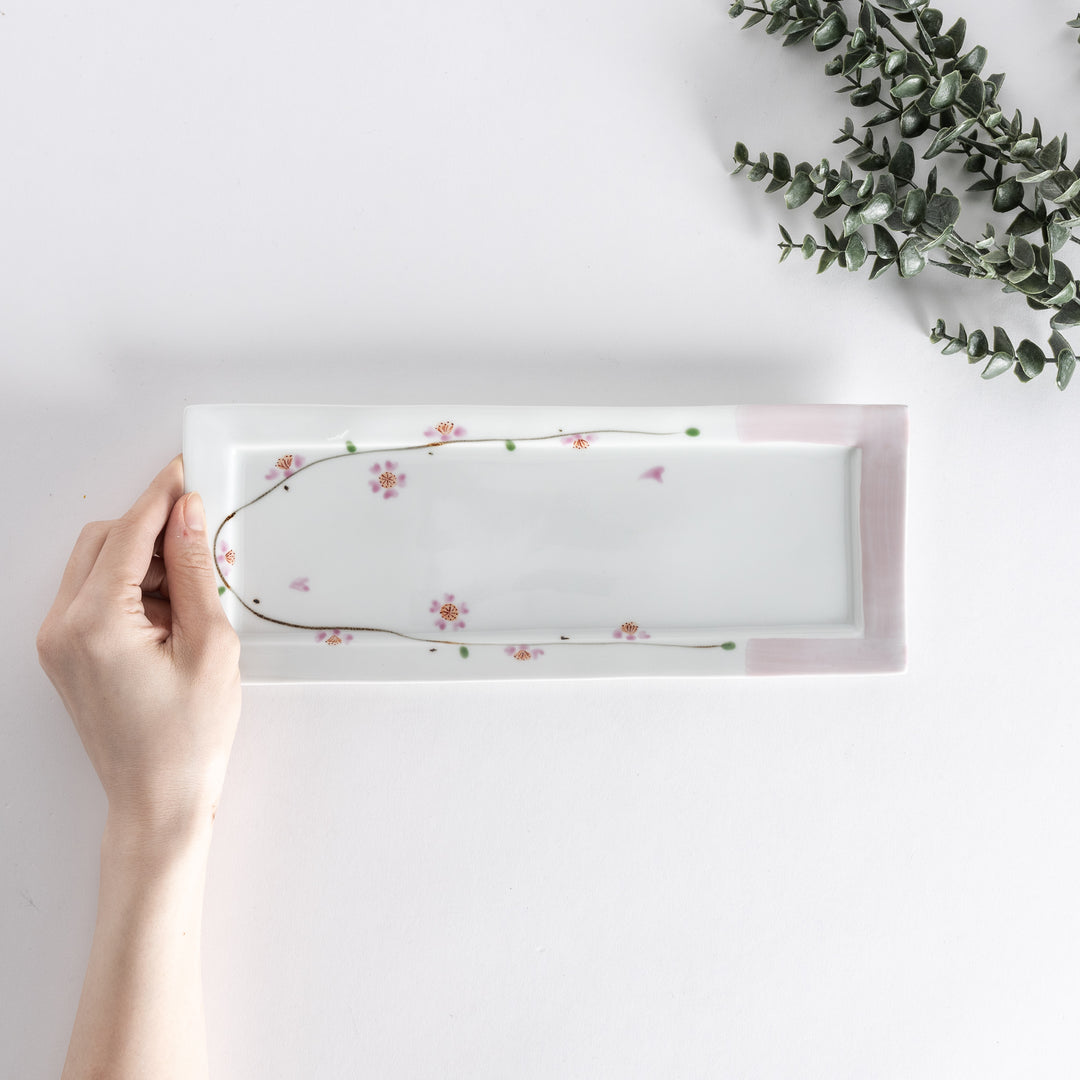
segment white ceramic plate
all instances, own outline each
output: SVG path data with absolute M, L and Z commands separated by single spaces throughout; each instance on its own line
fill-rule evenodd
M 481 679 L 894 672 L 904 668 L 903 560 L 907 411 L 901 406 L 521 407 L 372 407 L 202 404 L 185 410 L 183 444 L 187 486 L 205 499 L 226 613 L 243 641 L 241 667 L 245 682 Z

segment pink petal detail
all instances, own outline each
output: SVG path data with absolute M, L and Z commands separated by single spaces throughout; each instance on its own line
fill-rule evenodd
M 515 647 L 511 646 L 505 647 L 504 652 L 512 656 L 518 651 Z
M 613 634 L 613 637 L 618 638 L 622 638 L 622 634 L 621 630 L 616 629 Z
M 440 619 L 436 620 L 435 624 L 440 631 L 445 631 L 447 627 L 446 622 Z
M 638 479 L 652 479 L 661 483 L 663 482 L 662 475 L 665 470 L 665 466 L 656 466 L 642 474 Z

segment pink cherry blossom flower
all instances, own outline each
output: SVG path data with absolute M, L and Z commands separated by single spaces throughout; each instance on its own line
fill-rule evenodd
M 226 541 L 222 540 L 219 546 L 219 550 L 216 557 L 220 573 L 223 578 L 228 576 L 231 567 L 235 564 L 237 556 L 235 551 L 228 545 Z
M 406 478 L 405 473 L 396 473 L 397 464 L 391 461 L 387 461 L 383 464 L 376 462 L 372 465 L 369 471 L 377 477 L 369 482 L 372 492 L 377 494 L 381 491 L 385 499 L 397 497 L 399 488 L 404 486 Z
M 594 434 L 575 434 L 564 437 L 561 441 L 563 445 L 568 445 L 580 450 L 587 449 L 598 437 Z
M 466 624 L 461 616 L 469 613 L 468 605 L 463 602 L 455 600 L 455 595 L 446 593 L 442 602 L 437 599 L 433 600 L 429 610 L 433 613 L 438 612 L 435 622 L 436 627 L 441 630 L 452 629 L 464 629 Z
M 294 472 L 301 468 L 305 459 L 300 456 L 289 453 L 281 456 L 277 459 L 274 467 L 266 474 L 265 479 L 269 480 L 278 479 L 279 472 L 283 473 L 285 478 L 292 476 Z
M 345 634 L 343 637 L 340 629 L 335 629 L 329 632 L 324 630 L 317 634 L 315 639 L 318 644 L 324 642 L 329 645 L 338 645 L 350 642 L 354 639 L 352 634 Z
M 620 627 L 614 631 L 613 636 L 618 639 L 633 641 L 637 639 L 648 639 L 651 635 L 639 628 L 638 624 L 631 621 L 627 621 L 620 625 Z
M 504 652 L 510 656 L 515 660 L 522 661 L 532 660 L 538 658 L 544 654 L 544 650 L 539 648 L 531 648 L 526 645 L 522 645 L 517 647 L 511 646 L 505 647 Z
M 441 441 L 447 441 L 453 438 L 458 438 L 462 437 L 466 434 L 466 430 L 462 426 L 457 426 L 451 421 L 443 421 L 424 431 L 425 437 L 432 439 L 437 438 Z

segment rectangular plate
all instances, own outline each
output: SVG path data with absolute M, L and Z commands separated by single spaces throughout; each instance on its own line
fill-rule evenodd
M 907 412 L 904 406 L 508 407 L 365 407 L 286 405 L 198 405 L 185 409 L 183 439 L 186 483 L 205 498 L 224 607 L 242 642 L 241 670 L 245 682 L 425 680 L 896 672 L 905 665 L 903 573 Z

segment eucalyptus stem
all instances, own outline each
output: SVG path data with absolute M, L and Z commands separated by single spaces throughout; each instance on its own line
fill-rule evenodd
M 1006 292 L 1023 294 L 1029 306 L 1050 312 L 1052 353 L 1048 358 L 1027 338 L 1013 351 L 1003 330 L 996 328 L 993 354 L 982 331 L 949 333 L 940 319 L 931 339 L 946 342 L 945 353 L 965 350 L 973 361 L 991 355 L 983 376 L 989 378 L 1011 368 L 1022 382 L 1031 381 L 1049 362 L 1057 366 L 1057 385 L 1064 390 L 1075 368 L 1075 356 L 1059 330 L 1080 324 L 1080 299 L 1075 275 L 1059 255 L 1067 242 L 1080 243 L 1080 165 L 1066 166 L 1067 135 L 1046 140 L 1037 119 L 1026 129 L 1019 110 L 1008 120 L 998 102 L 1004 75 L 980 76 L 989 54 L 980 45 L 963 52 L 967 24 L 960 18 L 946 31 L 942 14 L 926 0 L 848 0 L 858 8 L 857 25 L 850 28 L 844 0 L 780 0 L 751 4 L 735 0 L 729 13 L 734 18 L 748 13 L 746 27 L 764 23 L 767 34 L 783 36 L 785 46 L 810 41 L 818 52 L 831 53 L 824 73 L 842 76 L 853 107 L 877 109 L 856 134 L 856 125 L 849 117 L 834 143 L 854 145 L 838 168 L 823 157 L 817 167 L 803 161 L 794 166 L 781 152 L 752 159 L 742 142 L 735 146 L 736 173 L 746 168 L 751 182 L 768 179 L 767 192 L 784 191 L 785 204 L 792 210 L 814 201 L 813 215 L 824 222 L 843 212 L 842 230 L 824 226 L 824 243 L 809 234 L 798 244 L 781 225 L 781 261 L 798 248 L 806 259 L 819 257 L 819 274 L 836 264 L 854 272 L 872 258 L 872 280 L 895 268 L 901 278 L 913 277 L 930 264 L 964 277 L 991 281 Z M 943 153 L 965 158 L 963 170 L 977 178 L 968 190 L 991 192 L 993 212 L 1012 215 L 1000 239 L 992 220 L 977 241 L 956 232 L 962 202 L 946 187 L 939 187 L 936 164 L 923 176 L 924 165 Z M 896 23 L 914 23 L 913 41 Z M 899 142 L 890 142 L 887 129 L 899 130 Z M 883 33 L 900 46 L 891 49 Z M 861 234 L 873 231 L 873 244 Z

